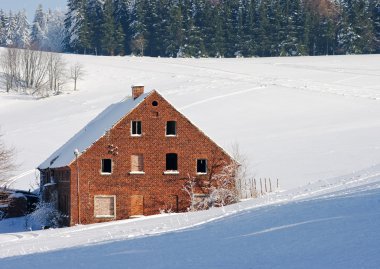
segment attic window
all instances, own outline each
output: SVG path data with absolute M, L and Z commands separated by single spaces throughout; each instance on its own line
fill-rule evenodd
M 158 102 L 157 101 L 153 101 L 152 104 L 152 106 L 156 106 L 154 107 L 158 106 Z
M 207 174 L 207 160 L 205 159 L 197 159 L 197 174 Z
M 166 132 L 166 136 L 176 136 L 177 132 L 176 131 L 176 121 L 167 121 Z
M 110 159 L 102 159 L 102 161 L 101 165 L 102 165 L 101 169 L 101 173 L 104 174 L 111 174 L 112 172 L 112 160 Z
M 131 135 L 134 136 L 141 136 L 142 134 L 142 126 L 141 121 L 132 121 L 131 124 Z

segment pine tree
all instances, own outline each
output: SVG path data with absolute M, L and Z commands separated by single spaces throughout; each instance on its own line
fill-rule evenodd
M 47 21 L 46 14 L 44 13 L 42 5 L 40 4 L 36 10 L 32 26 L 31 39 L 31 45 L 36 48 L 43 48 L 46 40 L 47 28 Z
M 28 21 L 27 18 L 25 10 L 17 13 L 15 17 L 15 36 L 14 45 L 19 48 L 25 48 L 29 47 L 30 43 L 30 26 Z
M 182 9 L 181 5 L 177 2 L 169 0 L 170 6 L 167 6 L 168 10 L 168 22 L 164 25 L 165 29 L 164 30 L 166 34 L 162 41 L 163 43 L 164 55 L 170 57 L 176 57 L 178 52 L 179 52 L 181 47 L 183 47 L 185 36 L 183 22 L 183 18 Z
M 102 51 L 107 55 L 115 55 L 115 51 L 117 46 L 117 42 L 115 37 L 115 32 L 117 28 L 115 25 L 114 16 L 114 8 L 112 0 L 106 0 L 104 3 L 103 13 L 104 21 L 102 26 L 101 35 L 101 51 Z
M 15 47 L 16 45 L 16 30 L 17 26 L 16 24 L 16 20 L 12 12 L 10 11 L 6 21 L 5 24 L 5 36 L 4 45 L 7 47 Z
M 64 21 L 65 17 L 63 13 L 62 12 L 57 10 L 53 11 L 49 10 L 47 14 L 47 29 L 45 47 L 50 51 L 58 52 L 62 52 L 64 48 L 64 42 L 65 34 Z
M 380 1 L 379 1 L 374 0 L 370 2 L 371 16 L 373 26 L 374 36 L 374 52 L 376 53 L 380 53 Z
M 89 23 L 87 17 L 86 10 L 87 0 L 68 0 L 68 11 L 64 22 L 65 26 L 65 31 L 64 46 L 65 50 L 76 53 L 89 53 L 90 47 L 90 42 Z
M 145 19 L 147 10 L 145 9 L 145 5 L 147 0 L 136 0 L 132 9 L 130 16 L 130 23 L 129 27 L 131 28 L 131 34 L 130 47 L 133 54 L 144 56 L 145 52 L 145 48 L 147 47 L 147 43 L 148 39 L 147 38 L 148 34 Z
M 131 35 L 132 35 L 130 27 L 130 17 L 131 11 L 133 7 L 131 0 L 114 0 L 114 7 L 115 9 L 114 14 L 115 24 L 117 27 L 115 34 L 115 39 L 117 39 L 117 53 L 120 54 L 130 53 L 130 49 Z
M 5 46 L 6 34 L 6 24 L 8 19 L 6 14 L 5 13 L 1 8 L 0 11 L 0 46 Z

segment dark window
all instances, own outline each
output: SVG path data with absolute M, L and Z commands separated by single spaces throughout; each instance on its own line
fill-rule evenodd
M 108 174 L 112 173 L 112 160 L 110 159 L 102 159 L 102 173 L 106 173 Z
M 166 154 L 166 170 L 169 171 L 177 171 L 178 169 L 178 163 L 177 154 L 173 153 L 168 153 L 170 154 Z
M 166 134 L 167 135 L 176 135 L 176 121 L 167 121 Z
M 142 133 L 142 126 L 141 121 L 132 121 L 131 128 L 131 134 L 134 135 L 141 135 Z
M 207 160 L 205 159 L 198 159 L 197 162 L 197 173 L 199 173 L 206 174 L 207 172 Z
M 157 101 L 153 101 L 152 104 L 154 106 L 158 106 L 158 102 Z

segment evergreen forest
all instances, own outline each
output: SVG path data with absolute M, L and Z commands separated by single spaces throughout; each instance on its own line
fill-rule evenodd
M 158 57 L 252 57 L 351 54 L 363 54 L 380 53 L 380 0 L 68 0 L 66 13 L 60 14 L 50 11 L 44 12 L 41 6 L 37 9 L 33 22 L 29 25 L 21 14 L 10 15 L 0 10 L 0 46 L 32 47 L 45 50 L 97 55 L 139 55 Z

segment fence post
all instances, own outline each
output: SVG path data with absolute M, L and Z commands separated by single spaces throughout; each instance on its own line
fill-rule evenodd
M 263 195 L 263 188 L 262 184 L 262 180 L 260 177 L 260 183 L 261 195 Z
M 271 178 L 269 178 L 270 192 L 271 194 L 272 190 Z
M 267 193 L 267 179 L 265 177 L 265 193 Z

